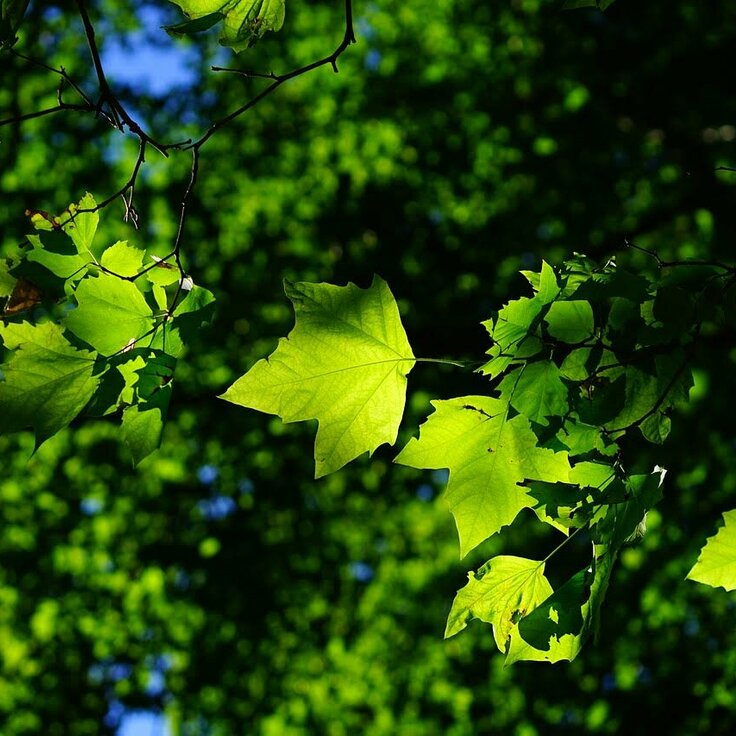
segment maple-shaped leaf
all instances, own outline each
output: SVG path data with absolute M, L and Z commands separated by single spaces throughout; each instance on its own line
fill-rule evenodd
M 0 325 L 0 335 L 6 348 L 14 351 L 2 368 L 4 379 L 0 384 L 0 433 L 9 432 L 31 427 L 35 429 L 37 446 L 70 423 L 90 400 L 98 385 L 98 378 L 92 375 L 96 356 L 92 352 L 76 349 L 63 337 L 61 327 L 49 322 L 34 326 L 28 323 Z
M 206 30 L 221 20 L 224 20 L 220 41 L 222 45 L 231 47 L 237 52 L 254 45 L 267 31 L 277 31 L 282 27 L 285 14 L 285 0 L 171 0 L 180 7 L 190 20 L 181 24 L 166 27 L 167 31 L 174 35 L 189 35 Z
M 492 359 L 478 370 L 493 379 L 502 373 L 513 363 L 536 354 L 542 349 L 542 343 L 533 333 L 538 322 L 538 318 L 547 305 L 554 301 L 560 292 L 556 274 L 551 266 L 543 261 L 541 271 L 537 273 L 526 271 L 521 272 L 530 282 L 535 292 L 533 298 L 525 297 L 509 302 L 498 313 L 495 318 L 481 323 L 486 327 L 494 344 L 487 353 Z
M 601 545 L 594 547 L 594 558 L 591 565 L 575 575 L 520 621 L 510 632 L 505 665 L 518 661 L 544 661 L 552 663 L 574 659 L 591 633 L 597 635 L 600 610 L 606 594 L 611 572 L 617 556 L 617 550 Z
M 142 267 L 145 251 L 130 245 L 125 241 L 119 241 L 105 249 L 101 256 L 100 262 L 102 266 L 118 276 L 126 277 L 135 276 Z
M 592 307 L 587 301 L 577 300 L 570 301 L 559 301 L 552 304 L 544 319 L 549 334 L 553 337 L 566 343 L 574 344 L 583 342 L 593 336 L 594 328 L 594 317 Z
M 386 282 L 376 276 L 368 289 L 361 289 L 353 284 L 342 287 L 327 284 L 285 283 L 285 292 L 294 305 L 296 325 L 288 337 L 281 339 L 276 350 L 268 359 L 260 360 L 221 397 L 242 406 L 277 415 L 287 422 L 317 419 L 319 423 L 315 446 L 316 478 L 337 470 L 366 451 L 371 453 L 381 444 L 395 442 L 405 403 L 406 376 L 416 362 L 400 320 L 398 308 Z
M 139 463 L 153 452 L 160 446 L 164 425 L 173 386 L 169 383 L 153 394 L 149 399 L 128 407 L 124 410 L 121 427 L 123 440 L 131 453 L 135 464 Z
M 715 587 L 721 586 L 728 591 L 736 589 L 736 509 L 722 513 L 725 524 L 714 536 L 709 538 L 702 550 L 696 563 L 688 574 L 686 578 Z
M 154 324 L 153 313 L 139 289 L 132 283 L 104 273 L 96 277 L 88 277 L 81 281 L 74 295 L 79 305 L 68 314 L 65 320 L 65 326 L 78 337 L 88 343 L 100 353 L 107 356 L 115 354 L 128 346 L 133 346 L 138 339 L 151 332 Z
M 545 426 L 549 425 L 548 416 L 564 416 L 568 409 L 568 389 L 562 381 L 559 370 L 553 361 L 539 361 L 507 373 L 499 387 L 502 393 L 509 393 L 511 406 L 530 420 Z
M 552 594 L 553 590 L 544 574 L 544 562 L 512 556 L 497 556 L 483 565 L 475 574 L 470 571 L 468 583 L 456 594 L 447 622 L 445 638 L 451 637 L 466 627 L 468 621 L 476 618 L 492 625 L 497 645 L 501 651 L 505 652 L 507 639 L 518 620 L 534 609 Z
M 538 446 L 538 440 L 526 418 L 519 414 L 507 420 L 508 404 L 501 400 L 483 396 L 468 396 L 445 401 L 433 401 L 434 412 L 422 426 L 419 439 L 413 438 L 396 458 L 396 462 L 418 468 L 429 469 L 448 468 L 450 472 L 446 496 L 457 525 L 462 556 L 512 521 L 523 508 L 535 506 L 535 500 L 521 484 L 527 479 L 554 482 L 568 481 L 570 469 L 567 452 L 556 452 Z

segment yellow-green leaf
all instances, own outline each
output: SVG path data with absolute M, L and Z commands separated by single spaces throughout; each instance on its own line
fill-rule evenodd
M 243 406 L 278 415 L 286 422 L 317 419 L 319 423 L 315 446 L 316 478 L 331 473 L 368 450 L 370 454 L 381 444 L 395 442 L 405 403 L 406 376 L 416 362 L 401 323 L 397 306 L 387 284 L 377 276 L 367 290 L 351 284 L 341 287 L 327 284 L 287 283 L 284 290 L 295 306 L 296 325 L 287 339 L 281 339 L 275 352 L 267 359 L 259 361 L 221 397 Z
M 713 537 L 708 538 L 706 545 L 702 549 L 698 560 L 688 574 L 686 578 L 715 587 L 722 587 L 729 591 L 736 589 L 736 509 L 722 513 L 725 524 Z

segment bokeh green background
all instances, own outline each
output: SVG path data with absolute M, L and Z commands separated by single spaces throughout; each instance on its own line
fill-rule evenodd
M 544 556 L 557 541 L 523 512 L 502 543 L 491 541 L 460 562 L 452 520 L 440 498 L 444 477 L 394 466 L 387 447 L 330 477 L 313 482 L 312 426 L 288 425 L 214 398 L 288 332 L 293 321 L 281 279 L 367 283 L 375 271 L 387 279 L 398 301 L 416 355 L 480 360 L 489 343 L 479 321 L 525 288 L 516 271 L 579 252 L 649 271 L 655 263 L 622 247 L 627 237 L 668 257 L 734 259 L 736 174 L 715 169 L 735 164 L 736 102 L 728 84 L 736 35 L 736 8 L 726 2 L 617 0 L 604 15 L 593 9 L 565 12 L 553 0 L 360 0 L 355 7 L 357 43 L 341 58 L 339 75 L 326 67 L 289 83 L 211 139 L 203 149 L 200 178 L 192 200 L 182 252 L 191 275 L 218 296 L 217 316 L 180 362 L 163 448 L 134 470 L 112 421 L 80 420 L 32 454 L 33 438 L 25 433 L 0 439 L 0 734 L 116 734 L 134 713 L 163 713 L 170 734 L 419 735 L 630 733 L 732 733 L 736 725 L 736 643 L 733 596 L 683 579 L 722 511 L 735 507 L 736 451 L 729 401 L 736 354 L 731 333 L 705 334 L 696 360 L 697 388 L 664 448 L 633 441 L 625 448 L 627 469 L 669 468 L 664 497 L 641 544 L 623 553 L 609 591 L 599 640 L 570 665 L 519 664 L 504 669 L 489 628 L 476 623 L 448 642 L 442 639 L 445 615 L 468 570 L 498 552 Z M 207 70 L 212 63 L 280 72 L 324 55 L 343 37 L 341 2 L 290 0 L 284 30 L 235 59 L 209 33 L 193 43 L 171 41 L 157 26 L 177 15 L 171 3 L 98 0 L 90 8 L 118 92 L 142 121 L 166 140 L 190 137 L 261 89 L 265 82 Z M 59 211 L 88 191 L 103 199 L 127 180 L 137 145 L 89 116 L 67 113 L 0 128 L 0 237 L 7 253 L 23 239 L 26 208 Z M 142 228 L 136 233 L 122 223 L 119 202 L 104 211 L 100 235 L 168 249 L 190 165 L 185 153 L 165 159 L 150 153 L 136 193 Z M 74 2 L 32 3 L 16 50 L 65 68 L 92 93 L 96 86 Z M 54 104 L 58 78 L 4 52 L 0 76 L 0 119 Z M 468 371 L 424 364 L 412 372 L 402 442 L 428 413 L 429 400 L 487 390 L 486 382 Z M 156 51 L 170 68 L 150 68 L 148 87 L 123 73 L 144 52 Z

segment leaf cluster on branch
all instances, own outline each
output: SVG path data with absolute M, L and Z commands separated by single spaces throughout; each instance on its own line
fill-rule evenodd
M 462 557 L 513 524 L 521 512 L 559 533 L 544 560 L 499 554 L 472 572 L 452 604 L 444 635 L 455 636 L 474 618 L 489 623 L 505 660 L 571 661 L 598 627 L 603 603 L 620 549 L 645 533 L 647 512 L 663 497 L 665 470 L 657 465 L 645 473 L 628 473 L 624 442 L 629 437 L 660 445 L 670 434 L 673 410 L 687 401 L 692 384 L 691 364 L 704 328 L 714 323 L 732 327 L 736 268 L 720 262 L 664 261 L 648 250 L 656 263 L 656 276 L 628 273 L 611 260 L 602 264 L 577 254 L 556 268 L 543 261 L 540 271 L 524 271 L 533 293 L 507 303 L 483 323 L 491 341 L 478 372 L 487 379 L 487 392 L 433 401 L 433 412 L 396 458 L 397 463 L 418 469 L 449 470 L 445 498 L 456 521 Z M 351 1 L 346 0 L 344 37 L 331 54 L 283 74 L 218 67 L 214 70 L 269 80 L 271 84 L 228 114 L 211 122 L 198 139 L 160 142 L 139 125 L 115 95 L 105 75 L 86 3 L 77 3 L 98 85 L 97 95 L 89 95 L 64 71 L 7 50 L 59 77 L 58 105 L 0 121 L 4 125 L 71 110 L 91 114 L 138 141 L 138 154 L 128 179 L 119 190 L 98 203 L 90 193 L 57 217 L 36 210 L 27 213 L 35 230 L 0 271 L 0 296 L 6 299 L 0 335 L 4 352 L 0 390 L 0 432 L 33 428 L 38 446 L 80 416 L 119 416 L 122 438 L 137 464 L 159 447 L 177 363 L 189 339 L 211 318 L 213 293 L 195 284 L 182 263 L 187 207 L 199 175 L 199 151 L 210 138 L 286 82 L 322 66 L 332 65 L 354 40 Z M 414 355 L 389 285 L 377 275 L 369 288 L 287 281 L 286 294 L 294 306 L 296 325 L 271 356 L 258 362 L 223 394 L 225 401 L 279 416 L 285 422 L 316 420 L 315 474 L 318 479 L 398 438 L 405 405 L 408 375 L 417 363 L 466 366 L 463 362 Z M 122 196 L 126 219 L 136 225 L 135 184 L 150 148 L 165 156 L 191 154 L 190 175 L 184 186 L 176 235 L 165 258 L 127 241 L 101 242 L 95 237 L 101 209 Z M 223 22 L 221 42 L 237 51 L 251 46 L 268 31 L 278 31 L 284 20 L 284 1 L 192 2 L 177 2 L 189 19 L 166 30 L 175 35 L 194 35 Z M 736 589 L 734 511 L 724 513 L 726 526 L 710 539 L 688 577 L 710 585 Z M 0 44 L 12 47 L 27 3 L 2 1 Z M 560 550 L 574 547 L 578 557 L 572 570 L 558 563 Z M 607 7 L 612 2 L 567 2 L 568 7 Z M 70 89 L 81 101 L 69 104 L 62 95 Z

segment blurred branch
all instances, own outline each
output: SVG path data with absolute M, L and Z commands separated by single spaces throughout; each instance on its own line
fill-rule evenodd
M 353 25 L 352 0 L 345 0 L 345 28 L 342 40 L 333 52 L 325 57 L 281 75 L 277 75 L 272 72 L 266 74 L 249 71 L 220 67 L 211 67 L 214 72 L 226 72 L 240 75 L 246 78 L 262 78 L 274 80 L 272 84 L 239 108 L 222 118 L 213 122 L 205 134 L 190 146 L 199 148 L 217 131 L 253 107 L 287 81 L 303 75 L 309 72 L 326 65 L 331 65 L 334 71 L 338 73 L 337 60 L 351 44 L 356 42 Z
M 84 0 L 76 0 L 76 6 L 81 19 L 88 48 L 98 85 L 97 101 L 93 101 L 62 67 L 57 68 L 11 49 L 10 53 L 30 64 L 37 66 L 61 78 L 57 95 L 57 105 L 33 112 L 22 113 L 0 120 L 0 126 L 19 123 L 69 110 L 91 114 L 104 120 L 119 132 L 126 134 L 126 129 L 139 140 L 139 149 L 129 177 L 118 190 L 98 203 L 93 210 L 80 208 L 71 214 L 72 219 L 81 213 L 102 210 L 120 196 L 124 205 L 123 219 L 138 228 L 139 216 L 134 203 L 137 179 L 146 160 L 146 153 L 149 146 L 168 158 L 170 150 L 191 150 L 192 162 L 189 179 L 182 196 L 177 231 L 171 251 L 162 261 L 174 259 L 182 277 L 184 273 L 180 258 L 188 206 L 199 173 L 199 152 L 204 143 L 219 130 L 249 110 L 287 81 L 329 64 L 337 72 L 337 60 L 354 41 L 352 0 L 345 0 L 344 14 L 345 26 L 342 40 L 331 54 L 282 75 L 257 73 L 240 70 L 213 67 L 213 71 L 224 71 L 239 74 L 245 77 L 258 77 L 272 80 L 272 84 L 240 107 L 221 119 L 213 121 L 203 135 L 196 141 L 188 140 L 167 143 L 157 139 L 143 128 L 130 114 L 112 89 L 104 69 L 93 23 Z M 61 98 L 65 84 L 78 94 L 82 102 L 71 104 Z M 139 273 L 136 278 L 159 264 L 154 263 Z
M 641 252 L 655 260 L 659 268 L 690 266 L 700 266 L 720 268 L 731 274 L 736 274 L 736 266 L 729 265 L 716 260 L 675 260 L 667 261 L 662 259 L 658 254 L 656 250 L 651 250 L 638 245 L 625 238 L 624 241 L 626 247 Z

